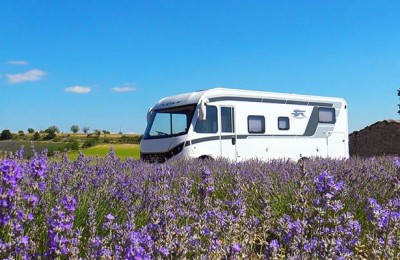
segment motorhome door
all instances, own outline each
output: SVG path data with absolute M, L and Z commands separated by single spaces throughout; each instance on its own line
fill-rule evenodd
M 235 122 L 234 117 L 235 119 L 234 107 L 230 106 L 221 106 L 220 109 L 220 138 L 221 156 L 232 160 L 236 160 L 236 139 Z

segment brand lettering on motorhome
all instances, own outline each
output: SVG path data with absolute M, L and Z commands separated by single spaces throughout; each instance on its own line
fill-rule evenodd
M 169 106 L 178 104 L 182 101 L 177 101 L 175 102 L 169 102 L 160 104 L 160 106 Z

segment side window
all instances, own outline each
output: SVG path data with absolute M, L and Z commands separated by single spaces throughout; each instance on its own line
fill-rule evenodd
M 320 107 L 318 110 L 318 122 L 321 123 L 329 123 L 333 124 L 336 122 L 335 109 L 333 108 Z
M 290 126 L 289 119 L 288 117 L 278 117 L 278 129 L 281 130 L 289 130 Z
M 229 133 L 233 133 L 234 131 L 234 112 L 232 107 L 221 107 L 221 132 Z
M 251 133 L 265 133 L 265 120 L 264 116 L 258 116 L 250 115 L 252 116 L 248 116 L 248 132 Z
M 217 111 L 217 107 L 213 106 L 207 106 L 206 109 L 206 120 L 197 120 L 196 126 L 195 127 L 195 131 L 198 133 L 217 133 L 218 131 L 218 124 Z

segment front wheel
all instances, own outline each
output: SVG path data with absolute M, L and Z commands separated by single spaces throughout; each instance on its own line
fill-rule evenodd
M 203 160 L 208 160 L 213 161 L 214 160 L 211 156 L 205 155 L 200 156 L 198 159 Z

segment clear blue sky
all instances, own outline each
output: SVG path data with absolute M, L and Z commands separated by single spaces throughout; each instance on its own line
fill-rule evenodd
M 349 131 L 359 130 L 377 121 L 387 119 L 399 119 L 397 90 L 400 86 L 400 1 L 369 0 L 305 1 L 266 0 L 262 1 L 205 0 L 199 1 L 83 1 L 50 1 L 2 0 L 0 6 L 0 130 L 9 129 L 14 132 L 31 128 L 40 130 L 56 124 L 61 131 L 69 132 L 71 125 L 86 126 L 91 129 L 141 133 L 145 130 L 147 109 L 164 96 L 214 87 L 238 88 L 304 94 L 345 97 L 349 105 Z

